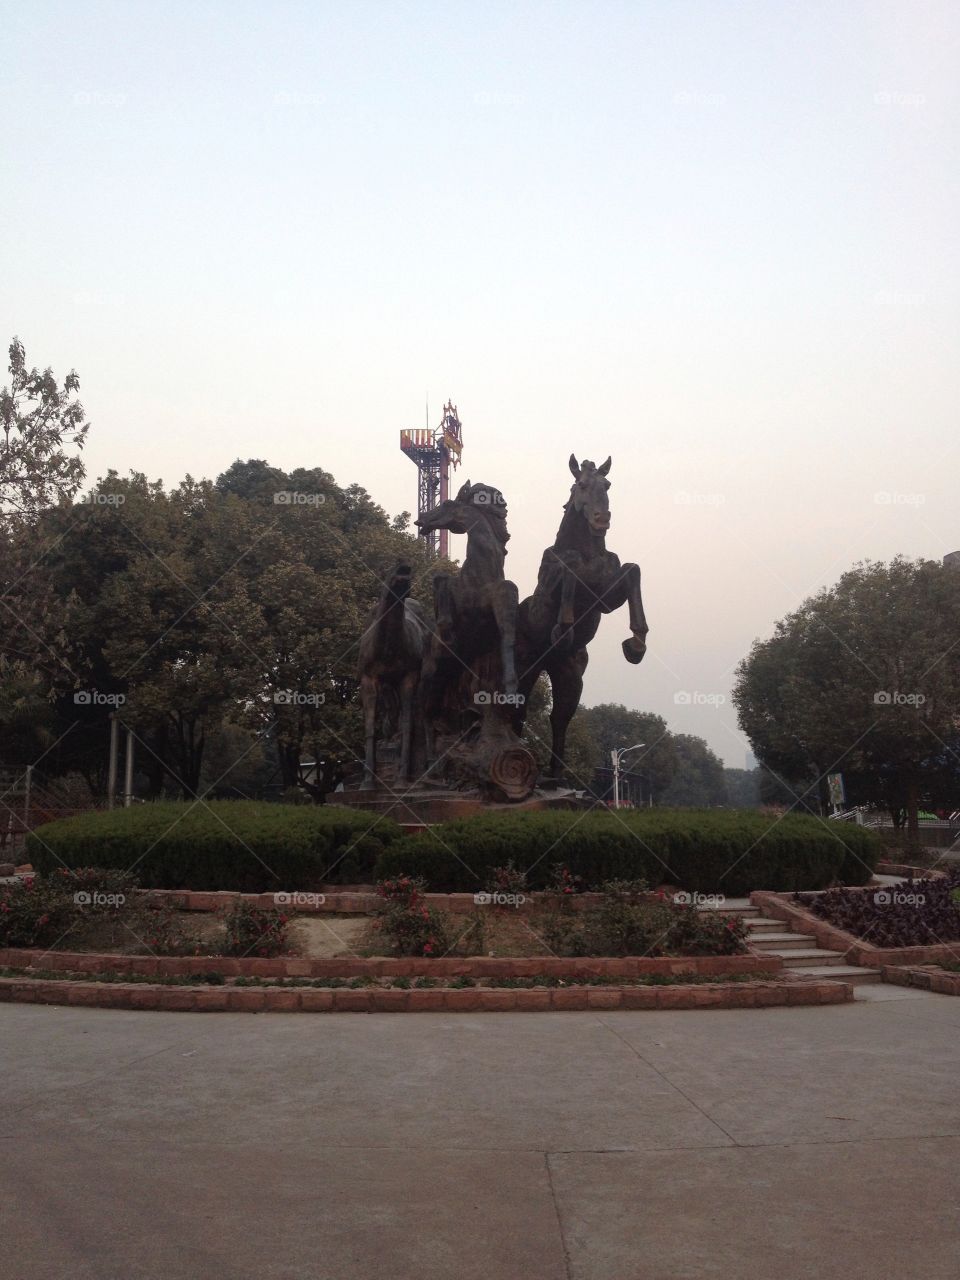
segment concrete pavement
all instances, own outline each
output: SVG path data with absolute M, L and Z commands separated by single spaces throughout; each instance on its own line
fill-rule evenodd
M 956 1086 L 960 1000 L 884 986 L 846 1006 L 737 1011 L 472 1015 L 184 1015 L 12 1005 L 0 1006 L 0 1276 L 5 1280 L 579 1280 L 807 1279 L 954 1280 L 960 1253 L 960 1098 Z

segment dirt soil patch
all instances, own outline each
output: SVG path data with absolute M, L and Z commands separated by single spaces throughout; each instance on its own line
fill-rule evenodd
M 367 947 L 370 942 L 370 918 L 363 916 L 333 916 L 302 917 L 291 923 L 288 932 L 292 951 L 305 957 L 318 958 L 329 958 L 348 955 L 368 954 Z

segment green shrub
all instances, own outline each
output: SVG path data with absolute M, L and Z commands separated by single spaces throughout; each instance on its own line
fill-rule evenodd
M 283 954 L 288 948 L 288 917 L 278 911 L 257 907 L 243 899 L 238 899 L 224 912 L 224 922 L 226 931 L 225 954 L 242 957 L 250 956 L 271 958 Z
M 444 956 L 449 948 L 448 925 L 446 914 L 427 904 L 424 894 L 424 881 L 401 875 L 396 879 L 380 881 L 377 888 L 383 903 L 379 910 L 375 927 L 388 943 L 391 953 L 397 956 Z
M 555 954 L 565 956 L 657 956 L 672 955 L 695 956 L 739 954 L 744 950 L 745 926 L 740 918 L 731 914 L 727 920 L 689 905 L 677 905 L 669 901 L 651 901 L 644 880 L 616 880 L 601 885 L 601 900 L 574 911 L 569 895 L 563 890 L 552 889 L 544 896 L 542 908 L 535 921 L 537 930 Z
M 181 920 L 170 904 L 157 901 L 154 895 L 138 893 L 136 876 L 119 870 L 83 867 L 73 871 L 60 868 L 48 874 L 40 874 L 0 887 L 0 946 L 79 950 L 91 948 L 169 955 L 185 954 L 198 951 L 197 940 L 185 931 Z
M 398 824 L 370 813 L 341 807 L 284 805 L 247 801 L 213 801 L 208 803 L 158 802 L 105 812 L 89 813 L 43 825 L 27 838 L 27 854 L 37 872 L 51 871 L 57 867 L 92 866 L 133 870 L 144 888 L 249 891 L 316 890 L 321 883 L 372 883 L 376 861 L 402 834 Z
M 652 810 L 580 813 L 574 811 L 507 813 L 474 816 L 389 845 L 377 861 L 378 879 L 406 874 L 423 877 L 431 891 L 475 892 L 490 881 L 494 869 L 512 861 L 533 891 L 548 886 L 559 863 L 591 889 L 609 880 L 646 880 L 653 885 L 668 883 L 688 891 L 743 896 L 756 889 L 783 891 L 823 888 L 833 883 L 862 884 L 870 879 L 882 846 L 875 833 L 858 826 L 791 814 L 777 819 L 751 810 Z
M 74 888 L 62 877 L 47 879 L 39 875 L 0 886 L 0 947 L 49 947 L 69 931 L 80 913 L 74 901 Z

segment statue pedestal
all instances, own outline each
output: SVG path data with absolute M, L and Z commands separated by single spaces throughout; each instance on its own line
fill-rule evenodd
M 480 814 L 500 813 L 507 814 L 555 809 L 566 810 L 582 810 L 592 808 L 596 802 L 582 792 L 560 789 L 549 791 L 538 789 L 524 801 L 495 803 L 485 800 L 477 789 L 454 790 L 417 786 L 407 790 L 384 788 L 365 790 L 353 789 L 328 794 L 328 803 L 366 810 L 391 819 L 410 829 L 423 829 L 436 824 Z

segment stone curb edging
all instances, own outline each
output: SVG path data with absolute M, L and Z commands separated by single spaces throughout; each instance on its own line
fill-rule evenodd
M 928 990 L 932 992 L 954 996 L 960 996 L 960 973 L 947 972 L 934 965 L 918 967 L 888 965 L 882 968 L 882 977 L 885 982 Z
M 866 942 L 818 917 L 808 910 L 791 901 L 788 896 L 766 891 L 754 891 L 750 899 L 764 914 L 801 927 L 799 931 L 814 935 L 818 944 L 826 949 L 842 952 L 847 964 L 871 968 L 880 968 L 896 965 L 922 965 L 944 960 L 960 960 L 960 942 L 896 948 L 882 948 Z
M 200 971 L 215 972 L 225 976 L 274 977 L 465 977 L 636 977 L 658 975 L 720 976 L 778 972 L 784 967 L 781 959 L 760 952 L 745 955 L 686 957 L 457 957 L 435 958 L 346 957 L 319 959 L 289 956 L 270 959 L 195 956 L 165 957 L 62 952 L 11 948 L 0 950 L 0 966 L 14 968 L 61 969 L 76 972 L 116 972 L 150 976 L 186 976 Z
M 853 989 L 848 984 L 829 982 L 738 983 L 704 986 L 513 989 L 334 990 L 275 988 L 169 987 L 144 984 L 106 984 L 77 981 L 0 978 L 0 1002 L 148 1010 L 203 1012 L 544 1012 L 548 1011 L 734 1008 L 838 1004 L 853 1000 Z
M 880 861 L 875 870 L 875 874 L 882 875 L 900 876 L 914 879 L 923 878 L 944 878 L 945 874 L 943 871 L 903 864 Z

